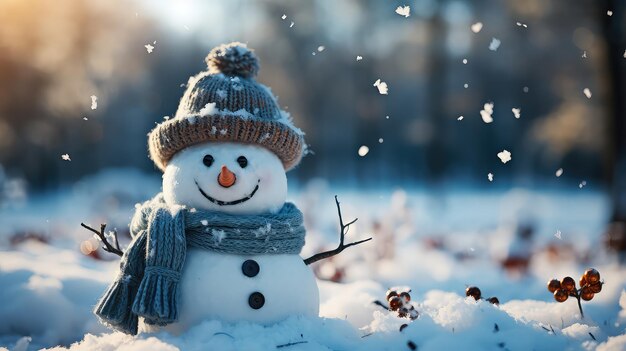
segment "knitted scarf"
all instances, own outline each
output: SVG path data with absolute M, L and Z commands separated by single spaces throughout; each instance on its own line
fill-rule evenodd
M 299 254 L 304 244 L 305 231 L 302 214 L 293 203 L 286 203 L 277 214 L 245 215 L 232 215 L 218 212 L 180 208 L 172 209 L 165 204 L 162 194 L 160 194 L 138 207 L 131 222 L 130 230 L 133 240 L 122 256 L 120 264 L 120 273 L 96 305 L 94 312 L 102 321 L 117 330 L 130 334 L 137 334 L 138 317 L 142 317 L 147 324 L 165 325 L 178 320 L 179 281 L 185 260 L 187 246 L 218 252 L 239 255 L 284 254 Z

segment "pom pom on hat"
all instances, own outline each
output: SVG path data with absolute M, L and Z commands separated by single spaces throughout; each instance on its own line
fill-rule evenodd
M 237 76 L 243 78 L 253 78 L 257 73 L 259 69 L 259 65 L 258 60 L 253 51 L 247 48 L 246 44 L 238 42 L 233 42 L 215 47 L 208 55 L 205 60 L 208 66 L 209 73 L 214 74 L 222 73 L 229 76 Z

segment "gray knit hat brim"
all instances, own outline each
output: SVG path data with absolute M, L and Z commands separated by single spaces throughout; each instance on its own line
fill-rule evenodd
M 286 171 L 295 167 L 300 161 L 304 152 L 304 137 L 300 131 L 283 122 L 275 120 L 265 120 L 250 118 L 243 118 L 235 115 L 213 114 L 215 115 L 195 116 L 171 119 L 161 123 L 154 128 L 149 135 L 148 145 L 151 159 L 160 170 L 164 171 L 168 163 L 176 153 L 190 146 L 207 142 L 235 142 L 258 145 L 267 148 L 279 157 Z

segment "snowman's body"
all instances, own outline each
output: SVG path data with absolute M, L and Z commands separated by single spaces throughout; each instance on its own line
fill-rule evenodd
M 209 319 L 215 319 L 226 322 L 247 321 L 265 324 L 273 323 L 294 315 L 317 316 L 319 311 L 319 292 L 313 272 L 297 254 L 273 254 L 250 256 L 220 253 L 208 250 L 188 248 L 180 283 L 180 301 L 178 321 L 164 328 L 176 334 Z M 264 148 L 252 145 L 233 143 L 206 143 L 187 148 L 179 153 L 169 162 L 163 177 L 163 191 L 166 202 L 171 206 L 184 206 L 188 208 L 204 209 L 244 215 L 278 211 L 284 204 L 287 191 L 286 175 L 281 162 L 274 154 Z M 225 185 L 221 178 L 224 172 L 234 175 L 234 183 Z M 154 328 L 144 327 L 144 330 L 154 331 Z M 258 230 L 271 230 L 271 228 L 261 228 Z

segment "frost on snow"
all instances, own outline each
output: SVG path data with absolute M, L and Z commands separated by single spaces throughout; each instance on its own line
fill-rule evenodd
M 398 15 L 405 16 L 403 17 L 408 18 L 410 15 L 410 6 L 406 5 L 404 6 L 398 6 L 395 11 Z
M 494 51 L 496 51 L 499 47 L 501 43 L 501 41 L 500 40 L 496 38 L 492 38 L 492 40 L 489 45 L 489 50 Z
M 372 85 L 376 87 L 377 87 L 380 94 L 383 95 L 387 95 L 388 93 L 388 87 L 386 82 L 382 82 L 380 79 L 376 79 L 378 80 Z
M 475 33 L 479 33 L 481 30 L 483 26 L 482 22 L 478 22 L 471 25 L 471 30 Z
M 563 168 L 559 168 L 556 172 L 555 175 L 556 173 L 556 177 L 560 177 L 563 173 Z
M 494 103 L 490 102 L 484 104 L 484 108 L 480 112 L 480 114 L 482 118 L 485 123 L 492 123 L 493 121 L 493 116 L 492 118 Z
M 91 109 L 93 110 L 97 109 L 97 96 L 93 95 L 91 97 Z
M 369 151 L 369 147 L 365 145 L 362 145 L 358 150 L 358 155 L 362 157 L 366 156 L 367 155 Z
M 519 119 L 521 115 L 521 109 L 519 108 L 512 108 L 512 112 L 513 112 L 515 118 Z
M 488 173 L 488 174 L 487 176 L 489 181 L 492 182 L 494 178 L 494 175 L 492 173 Z
M 511 160 L 511 153 L 505 149 L 497 154 L 498 158 L 505 164 Z
M 71 161 L 71 159 L 69 155 L 70 154 L 64 154 L 60 157 L 65 161 Z
M 592 97 L 592 94 L 589 88 L 584 88 L 584 90 L 583 91 L 585 96 L 589 99 Z

